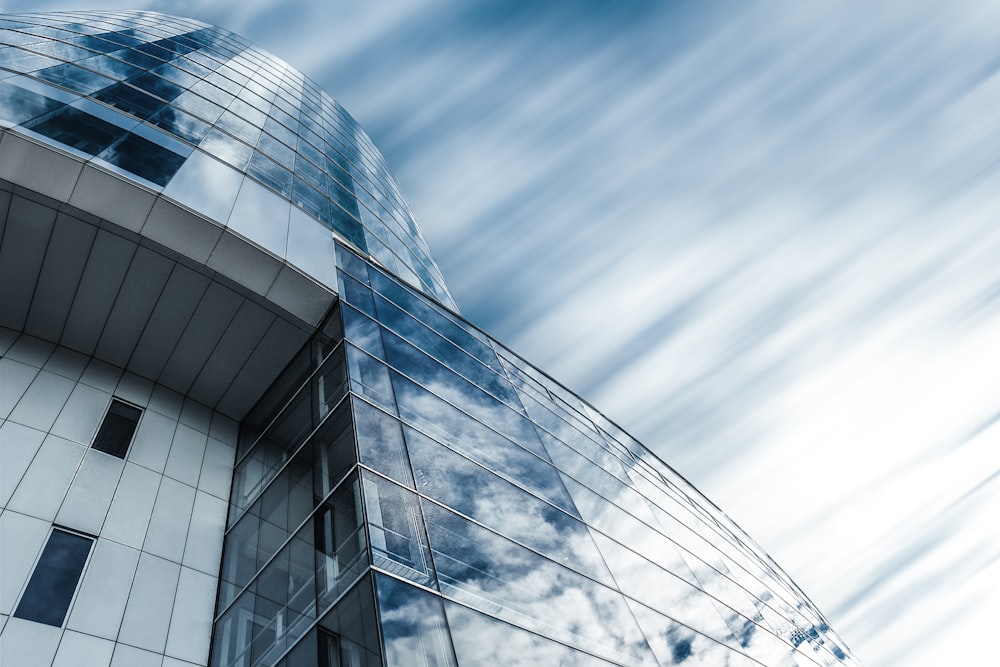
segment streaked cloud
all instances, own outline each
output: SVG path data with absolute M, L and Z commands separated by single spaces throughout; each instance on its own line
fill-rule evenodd
M 736 519 L 807 591 L 864 663 L 886 665 L 984 664 L 992 659 L 989 621 L 1000 617 L 999 515 L 1000 425 L 1000 235 L 995 222 L 1000 203 L 1000 45 L 998 8 L 974 0 L 753 4 L 730 3 L 462 2 L 422 0 L 377 4 L 224 0 L 216 3 L 146 3 L 164 11 L 191 15 L 242 33 L 318 80 L 355 115 L 387 156 L 465 315 L 590 399 L 655 450 Z M 7 2 L 5 11 L 64 8 L 73 3 Z

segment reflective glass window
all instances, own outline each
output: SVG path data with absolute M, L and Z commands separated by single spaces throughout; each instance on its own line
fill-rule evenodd
M 430 502 L 423 501 L 422 505 L 442 594 L 463 603 L 525 628 L 627 665 L 656 665 L 655 661 L 621 594 L 490 532 Z
M 0 119 L 12 125 L 16 125 L 56 109 L 64 104 L 64 103 L 7 82 L 0 82 Z
M 185 157 L 134 134 L 128 134 L 125 139 L 115 144 L 99 156 L 108 162 L 139 176 L 160 186 L 166 185 L 185 161 Z
M 164 100 L 169 101 L 179 96 L 184 91 L 173 83 L 152 73 L 146 73 L 132 78 L 127 82 L 139 89 Z
M 417 431 L 406 428 L 406 440 L 421 493 L 437 500 L 496 531 L 542 553 L 559 562 L 610 586 L 615 585 L 585 525 L 579 520 L 543 501 L 454 452 Z
M 413 488 L 413 478 L 400 424 L 395 418 L 355 397 L 352 400 L 359 453 L 361 462 L 408 487 Z
M 261 152 L 255 152 L 251 159 L 247 170 L 249 174 L 267 186 L 286 197 L 290 195 L 291 190 L 292 174 L 287 170 Z
M 214 123 L 221 115 L 224 109 L 219 105 L 193 92 L 189 91 L 182 94 L 173 101 L 173 105 L 202 119 L 210 123 Z
M 373 288 L 392 301 L 415 316 L 419 321 L 431 327 L 456 345 L 498 372 L 502 370 L 496 355 L 483 336 L 466 325 L 459 324 L 449 316 L 427 302 L 425 297 L 421 297 L 405 288 L 378 270 L 371 270 L 370 277 Z
M 520 404 L 507 380 L 475 358 L 380 295 L 375 294 L 375 302 L 379 321 L 420 349 L 434 357 L 515 409 L 520 409 Z
M 80 66 L 97 72 L 115 80 L 122 80 L 142 74 L 144 70 L 141 68 L 108 55 L 102 55 L 84 59 L 78 63 Z
M 375 597 L 370 576 L 365 576 L 349 591 L 318 622 L 318 655 L 311 661 L 306 661 L 306 655 L 300 662 L 297 655 L 290 654 L 288 667 L 382 667 L 381 653 L 376 613 Z
M 292 186 L 292 201 L 300 208 L 320 221 L 326 221 L 330 219 L 330 211 L 331 204 L 326 196 L 299 178 L 294 178 Z
M 435 587 L 434 573 L 420 509 L 416 494 L 376 475 L 363 470 L 364 499 L 374 565 L 403 578 L 431 587 Z
M 29 125 L 30 129 L 54 140 L 95 156 L 127 133 L 123 128 L 104 121 L 74 107 L 67 107 L 55 115 L 39 122 Z
M 14 613 L 15 617 L 59 627 L 63 623 L 91 549 L 94 539 L 56 528 L 52 531 L 32 574 L 24 593 Z
M 375 577 L 385 650 L 385 664 L 389 667 L 410 667 L 414 665 L 441 667 L 458 666 L 451 645 L 451 639 L 440 598 L 380 573 L 375 573 Z M 467 661 L 463 664 L 491 664 L 487 662 Z M 492 664 L 511 664 L 508 660 L 501 660 Z M 489 641 L 483 636 L 482 641 Z
M 172 106 L 168 105 L 163 107 L 160 111 L 149 118 L 149 122 L 178 137 L 196 145 L 201 141 L 210 129 L 209 124 Z
M 95 449 L 124 459 L 142 413 L 140 408 L 130 405 L 118 399 L 113 399 L 94 439 L 92 446 Z
M 491 469 L 495 470 L 545 499 L 574 514 L 575 508 L 556 470 L 549 464 L 422 388 L 396 373 L 392 373 L 392 382 L 395 390 L 401 419 L 432 435 L 461 453 Z
M 253 150 L 250 146 L 230 135 L 218 129 L 213 127 L 206 135 L 199 145 L 203 151 L 225 162 L 239 170 L 243 170 L 247 165 Z
M 447 400 L 520 445 L 544 458 L 548 457 L 538 440 L 536 432 L 532 424 L 518 412 L 482 390 L 390 332 L 383 330 L 382 337 L 388 364 L 415 380 L 435 394 Z
M 509 624 L 492 616 L 474 611 L 456 603 L 446 600 L 444 604 L 456 656 L 460 665 L 503 665 L 507 667 L 536 667 L 540 665 L 571 665 L 575 667 L 597 667 L 617 664 L 599 658 L 571 647 Z
M 392 384 L 388 368 L 382 363 L 352 345 L 347 344 L 346 348 L 348 360 L 351 390 L 393 413 L 396 409 Z
M 72 63 L 65 63 L 41 70 L 35 73 L 37 77 L 60 85 L 83 94 L 89 94 L 115 83 L 112 79 L 106 77 L 84 69 Z

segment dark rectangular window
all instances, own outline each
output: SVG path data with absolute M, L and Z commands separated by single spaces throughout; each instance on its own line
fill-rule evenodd
M 114 398 L 93 442 L 93 448 L 98 450 L 124 459 L 143 410 Z
M 124 129 L 100 119 L 74 107 L 66 107 L 63 111 L 36 124 L 28 125 L 32 130 L 57 141 L 92 155 L 96 155 L 112 144 L 127 132 Z
M 121 141 L 98 156 L 103 159 L 128 171 L 161 186 L 166 185 L 184 163 L 185 157 L 146 139 L 130 133 Z
M 58 529 L 53 530 L 15 612 L 15 617 L 59 627 L 63 624 L 94 539 Z

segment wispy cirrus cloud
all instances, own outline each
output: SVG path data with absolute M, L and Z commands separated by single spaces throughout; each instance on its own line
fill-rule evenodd
M 468 3 L 414 0 L 386 5 L 255 0 L 248 3 L 151 3 L 153 8 L 189 15 L 239 31 L 318 80 L 352 112 L 385 152 L 466 315 L 590 399 L 662 455 L 746 528 L 806 590 L 865 663 L 892 665 L 977 664 L 989 660 L 987 620 L 999 615 L 1000 575 L 995 520 L 1000 503 L 996 414 L 1000 397 L 1000 239 L 994 222 L 998 208 L 1000 21 L 991 4 L 977 1 L 751 5 L 728 3 Z M 7 2 L 5 11 L 66 8 L 67 2 Z

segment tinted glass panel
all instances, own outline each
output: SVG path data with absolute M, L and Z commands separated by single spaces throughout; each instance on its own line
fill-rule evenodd
M 389 667 L 417 665 L 433 665 L 443 667 L 457 664 L 452 650 L 451 641 L 440 598 L 381 574 L 375 576 L 385 649 L 385 662 Z M 504 660 L 493 664 L 510 664 Z
M 123 83 L 117 83 L 95 95 L 95 98 L 106 102 L 134 116 L 144 119 L 148 118 L 165 105 L 163 101 Z
M 56 109 L 63 104 L 58 101 L 5 82 L 0 82 L 0 119 L 13 123 L 19 123 Z
M 14 615 L 19 618 L 60 627 L 63 622 L 94 540 L 79 535 L 56 529 L 51 534 Z
M 124 459 L 143 410 L 114 399 L 102 423 L 93 443 L 93 448 Z
M 38 72 L 34 76 L 65 86 L 70 89 L 84 94 L 88 94 L 112 84 L 113 80 L 98 74 L 88 71 L 73 64 L 67 63 L 44 69 Z
M 54 140 L 92 155 L 98 154 L 127 132 L 124 129 L 104 121 L 73 107 L 67 107 L 58 114 L 31 127 L 31 129 Z
M 129 134 L 124 140 L 115 145 L 101 156 L 105 160 L 156 184 L 162 186 L 166 185 L 184 162 L 185 157 L 138 136 Z

